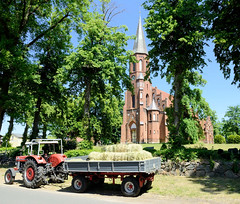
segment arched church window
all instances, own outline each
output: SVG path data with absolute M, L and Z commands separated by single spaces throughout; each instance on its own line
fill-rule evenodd
M 154 113 L 153 115 L 153 121 L 157 120 L 156 119 L 156 115 Z
M 135 95 L 132 95 L 132 108 L 135 108 Z
M 160 106 L 160 99 L 158 97 L 157 103 L 158 101 L 158 106 Z
M 147 93 L 146 98 L 146 108 L 148 105 L 149 99 L 149 95 Z
M 133 143 L 136 143 L 137 138 L 136 135 L 136 125 L 134 122 L 131 126 L 131 139 Z
M 133 63 L 133 71 L 136 71 L 136 63 Z
M 157 114 L 157 121 L 159 121 L 159 114 Z
M 152 117 L 150 113 L 150 122 L 152 119 Z
M 140 60 L 139 63 L 139 71 L 142 71 L 142 60 Z
M 163 106 L 163 111 L 165 109 L 165 105 L 163 103 L 162 108 Z

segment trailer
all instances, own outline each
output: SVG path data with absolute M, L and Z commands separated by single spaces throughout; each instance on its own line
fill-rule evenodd
M 122 182 L 121 185 L 121 190 L 124 196 L 133 197 L 138 196 L 142 188 L 148 189 L 151 188 L 152 183 L 154 179 L 154 175 L 157 173 L 161 166 L 161 161 L 160 157 L 139 161 L 90 161 L 85 157 L 76 157 L 74 158 L 69 158 L 65 159 L 64 164 L 64 171 L 73 177 L 72 182 L 72 187 L 74 191 L 80 193 L 85 192 L 87 188 L 89 183 L 100 185 L 104 183 L 105 178 L 110 178 L 113 180 L 113 184 L 115 184 L 115 179 L 120 178 Z

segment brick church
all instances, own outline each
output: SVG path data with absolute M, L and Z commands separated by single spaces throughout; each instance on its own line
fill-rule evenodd
M 165 110 L 165 108 L 170 106 L 171 102 L 169 98 L 170 94 L 160 90 L 156 87 L 152 87 L 152 84 L 148 81 L 144 81 L 144 77 L 147 69 L 148 59 L 147 60 L 148 53 L 145 41 L 144 36 L 141 20 L 141 18 L 139 18 L 138 26 L 135 40 L 133 50 L 135 56 L 139 63 L 130 63 L 130 78 L 132 79 L 132 83 L 134 87 L 134 95 L 130 91 L 126 91 L 125 96 L 125 104 L 123 108 L 123 123 L 121 127 L 121 143 L 161 143 L 168 142 L 168 130 L 166 121 L 167 117 Z M 205 121 L 201 121 L 202 126 L 205 134 L 205 138 L 203 141 L 207 143 L 213 143 L 213 129 L 210 118 Z

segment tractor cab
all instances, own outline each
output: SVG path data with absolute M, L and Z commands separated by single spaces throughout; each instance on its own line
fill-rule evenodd
M 49 161 L 52 155 L 54 155 L 54 157 L 62 157 L 62 155 L 65 159 L 65 155 L 63 156 L 62 140 L 60 139 L 35 139 L 30 142 L 26 142 L 25 145 L 27 146 L 28 150 L 28 157 L 34 156 L 42 161 L 42 157 L 46 163 L 50 163 Z M 57 156 L 58 155 L 60 156 Z

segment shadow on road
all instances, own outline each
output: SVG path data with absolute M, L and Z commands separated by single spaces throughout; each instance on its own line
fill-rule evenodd
M 121 185 L 119 184 L 112 184 L 104 183 L 104 184 L 99 186 L 93 185 L 90 184 L 87 189 L 85 193 L 91 194 L 95 194 L 109 196 L 123 196 L 123 195 L 121 191 Z M 75 193 L 77 192 L 74 192 L 71 186 L 69 187 L 63 188 L 57 191 L 62 192 Z M 146 192 L 142 190 L 140 194 L 141 195 Z
M 227 194 L 238 193 L 240 192 L 240 178 L 234 179 L 216 177 L 214 178 L 198 178 L 192 179 L 190 180 L 194 183 L 200 184 L 203 186 L 201 190 L 204 192 L 207 192 L 213 194 L 218 194 L 223 191 L 229 193 Z
M 122 196 L 120 184 L 114 184 L 116 185 L 110 184 L 104 183 L 106 184 L 104 184 L 100 186 L 92 185 L 90 184 L 87 189 L 86 192 L 86 193 L 93 194 L 103 195 L 114 196 Z M 57 191 L 61 192 L 64 192 L 75 193 L 72 188 L 71 186 L 69 187 L 63 188 Z

